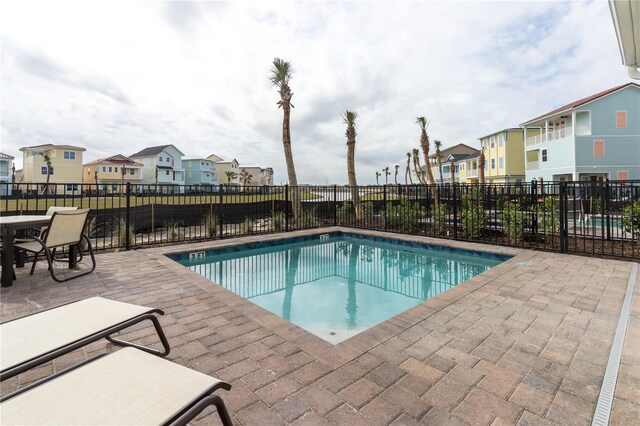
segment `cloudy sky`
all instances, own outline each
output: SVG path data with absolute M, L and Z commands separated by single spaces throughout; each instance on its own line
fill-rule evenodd
M 173 144 L 188 156 L 205 156 L 214 153 L 237 158 L 240 163 L 273 166 L 276 183 L 287 181 L 281 139 L 282 112 L 277 108 L 278 94 L 268 79 L 272 58 L 281 57 L 293 65 L 292 143 L 299 183 L 346 183 L 346 145 L 341 114 L 346 108 L 360 113 L 355 161 L 359 184 L 375 183 L 375 171 L 405 163 L 406 153 L 419 145 L 419 130 L 414 118 L 424 115 L 430 121 L 429 134 L 447 147 L 460 143 L 478 146 L 478 137 L 518 124 L 566 103 L 629 81 L 621 61 L 607 0 L 586 2 L 382 1 L 221 2 L 57 1 L 4 0 L 0 6 L 1 56 L 1 151 L 15 156 L 18 168 L 23 163 L 19 147 L 49 143 L 85 146 L 84 162 L 119 153 L 129 155 L 148 146 Z

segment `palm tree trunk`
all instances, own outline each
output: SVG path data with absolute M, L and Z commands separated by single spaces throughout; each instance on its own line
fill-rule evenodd
M 290 125 L 290 111 L 291 107 L 290 98 L 282 102 L 283 114 L 283 118 L 282 137 L 289 184 L 293 210 L 294 219 L 297 222 L 301 215 L 301 204 L 297 179 L 291 146 Z
M 355 140 L 350 139 L 347 143 L 348 149 L 347 155 L 348 181 L 354 206 L 356 216 L 356 220 L 361 220 L 362 216 L 362 212 L 360 198 L 356 180 L 355 167 Z
M 439 155 L 437 159 L 438 163 L 439 172 L 440 182 L 443 183 L 443 174 L 442 163 L 442 159 L 440 155 Z
M 410 160 L 411 158 L 409 154 L 407 157 L 407 162 L 405 174 L 405 184 L 409 184 L 409 181 L 412 185 L 413 183 L 410 170 Z

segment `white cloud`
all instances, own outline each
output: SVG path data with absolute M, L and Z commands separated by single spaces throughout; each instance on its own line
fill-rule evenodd
M 2 151 L 20 158 L 19 147 L 52 142 L 85 145 L 85 161 L 117 153 L 130 154 L 147 146 L 173 143 L 189 156 L 222 153 L 244 162 L 274 166 L 276 183 L 287 180 L 280 139 L 282 112 L 277 107 L 278 94 L 266 79 L 274 56 L 290 61 L 295 70 L 291 85 L 294 92 L 292 118 L 293 149 L 300 183 L 344 183 L 346 179 L 346 147 L 341 113 L 348 108 L 360 113 L 356 159 L 359 183 L 373 183 L 376 170 L 405 163 L 405 153 L 418 146 L 419 131 L 414 118 L 422 114 L 430 120 L 429 135 L 449 146 L 462 142 L 475 146 L 479 136 L 520 123 L 560 105 L 628 81 L 622 67 L 606 2 L 239 2 L 57 2 L 4 1 L 0 10 L 2 30 Z

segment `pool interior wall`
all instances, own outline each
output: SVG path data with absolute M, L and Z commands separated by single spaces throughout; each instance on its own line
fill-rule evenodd
M 169 257 L 214 282 L 279 316 L 334 344 L 341 342 L 414 306 L 506 260 L 510 256 L 499 255 L 396 240 L 392 238 L 372 237 L 346 232 L 333 233 L 246 244 L 203 251 L 174 254 Z

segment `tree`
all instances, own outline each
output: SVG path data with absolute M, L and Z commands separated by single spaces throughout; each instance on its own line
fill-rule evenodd
M 244 186 L 248 185 L 251 181 L 252 180 L 252 176 L 248 171 L 244 170 L 240 173 L 239 178 L 241 182 L 242 182 Z
M 379 185 L 379 178 L 381 174 L 380 172 L 376 171 L 376 184 Z
M 230 184 L 231 180 L 235 179 L 237 175 L 235 172 L 231 171 L 225 171 L 225 174 L 228 180 L 228 184 Z
M 399 169 L 400 166 L 397 163 L 395 166 L 395 170 L 394 181 L 396 185 L 398 184 L 398 180 L 397 180 Z
M 52 164 L 50 158 L 47 154 L 43 155 L 46 165 L 47 169 L 46 170 L 46 181 L 45 185 L 43 189 L 43 194 L 50 194 L 50 188 L 49 186 L 50 178 L 52 170 Z
M 425 163 L 425 167 L 428 180 L 428 184 L 435 185 L 435 180 L 431 168 L 429 154 L 430 147 L 429 138 L 427 133 L 427 129 L 429 122 L 422 116 L 417 118 L 416 123 L 418 124 L 421 130 L 420 145 L 422 149 Z
M 413 183 L 410 170 L 411 154 L 410 152 L 407 152 L 407 162 L 405 172 L 405 184 L 409 184 L 409 181 L 412 185 Z
M 124 191 L 125 180 L 126 168 L 123 163 L 121 170 L 121 175 L 122 173 L 121 180 L 121 195 Z
M 383 169 L 385 176 L 385 185 L 389 184 L 388 183 L 388 177 L 391 173 L 389 172 L 389 168 L 388 166 Z
M 441 150 L 442 142 L 438 140 L 435 140 L 434 142 L 436 150 L 436 157 L 438 165 L 440 182 L 442 183 L 444 182 L 443 178 L 442 159 L 442 155 Z
M 481 150 L 478 162 L 479 183 L 483 185 L 485 184 L 485 163 L 486 163 L 484 147 L 482 147 Z
M 356 220 L 360 220 L 362 216 L 362 210 L 360 200 L 359 192 L 357 187 L 355 169 L 355 157 L 356 131 L 358 114 L 354 111 L 347 110 L 342 114 L 343 122 L 347 125 L 347 129 L 345 133 L 347 140 L 347 162 L 348 182 L 351 192 L 356 216 Z
M 300 219 L 301 207 L 301 203 L 298 191 L 296 173 L 291 145 L 290 122 L 290 110 L 294 107 L 291 103 L 293 93 L 290 88 L 289 83 L 293 70 L 290 63 L 278 58 L 274 58 L 269 79 L 274 86 L 278 88 L 280 99 L 277 104 L 279 108 L 283 109 L 282 139 L 288 176 L 288 182 L 293 190 L 291 195 L 294 218 L 296 220 Z
M 418 180 L 420 184 L 425 184 L 421 170 L 421 168 L 419 156 L 419 150 L 417 149 L 413 149 L 413 159 L 414 169 Z
M 455 161 L 453 157 L 454 156 L 451 156 L 450 169 L 451 183 L 454 184 L 455 182 Z

